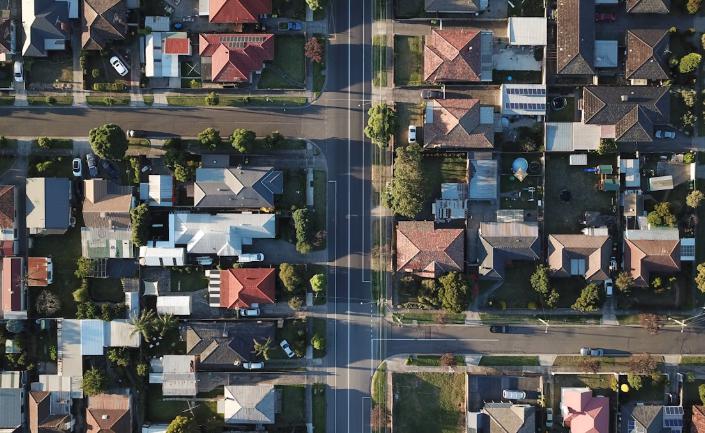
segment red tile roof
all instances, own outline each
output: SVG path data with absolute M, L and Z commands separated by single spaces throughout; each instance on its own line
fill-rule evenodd
M 44 257 L 28 257 L 27 284 L 29 286 L 48 286 L 48 258 Z
M 268 14 L 272 14 L 272 0 L 209 0 L 209 21 L 213 23 L 258 23 L 258 15 Z
M 264 304 L 272 304 L 275 300 L 275 270 L 270 268 L 239 268 L 235 269 L 222 270 L 220 273 L 220 306 L 226 308 L 249 308 L 253 303 Z
M 261 70 L 265 61 L 270 61 L 274 59 L 274 34 L 199 34 L 199 54 L 203 57 L 211 57 L 211 81 L 216 82 L 245 82 L 249 81 L 253 72 Z
M 169 54 L 186 55 L 190 54 L 190 45 L 188 37 L 177 37 L 171 36 L 166 39 L 164 47 L 164 53 Z
M 479 30 L 464 28 L 455 28 L 443 30 L 434 29 L 431 35 L 427 37 L 424 49 L 424 80 L 432 82 L 457 81 L 480 81 L 481 59 L 481 39 Z
M 0 229 L 14 229 L 15 211 L 14 190 L 14 186 L 8 185 L 2 185 L 0 188 Z
M 652 272 L 659 273 L 676 273 L 680 271 L 680 240 L 662 240 L 626 239 L 625 246 L 624 258 L 626 270 L 630 272 L 636 286 L 641 287 L 648 287 L 650 283 L 650 275 Z
M 129 395 L 111 394 L 98 394 L 88 398 L 88 402 L 86 410 L 86 417 L 87 431 L 90 433 L 132 433 L 131 404 L 131 399 Z
M 692 418 L 691 433 L 705 433 L 705 406 L 699 405 L 692 405 Z
M 411 272 L 423 277 L 436 277 L 446 272 L 464 270 L 464 229 L 436 229 L 432 221 L 404 221 L 397 224 L 397 271 Z
M 440 99 L 431 101 L 433 121 L 424 125 L 424 147 L 431 148 L 494 148 L 494 126 L 490 124 L 481 124 L 481 105 L 479 99 L 463 98 L 452 98 L 450 99 Z
M 568 414 L 564 419 L 564 425 L 570 428 L 571 433 L 609 433 L 609 398 L 602 396 L 593 397 L 591 389 L 587 388 L 564 388 L 561 398 L 562 398 L 561 404 L 567 407 Z
M 22 258 L 18 257 L 4 257 L 2 261 L 2 311 L 7 312 L 22 311 Z

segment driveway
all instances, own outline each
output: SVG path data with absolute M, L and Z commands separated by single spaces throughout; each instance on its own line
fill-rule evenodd
M 264 260 L 262 264 L 267 265 L 276 265 L 283 262 L 294 263 L 324 263 L 328 262 L 326 250 L 313 251 L 307 254 L 302 254 L 296 251 L 295 245 L 283 240 L 277 239 L 261 239 L 255 240 L 253 246 L 245 248 L 247 252 L 260 252 L 264 254 Z
M 470 375 L 468 378 L 469 384 L 468 409 L 474 411 L 481 409 L 485 402 L 497 402 L 504 401 L 502 397 L 502 391 L 506 389 L 524 391 L 527 393 L 527 400 L 522 400 L 522 402 L 533 401 L 537 399 L 541 390 L 541 377 L 535 377 L 494 376 L 480 376 Z

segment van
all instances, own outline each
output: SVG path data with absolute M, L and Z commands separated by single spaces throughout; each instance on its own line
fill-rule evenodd
M 512 400 L 521 400 L 526 398 L 526 394 L 524 391 L 514 390 L 508 390 L 506 389 L 502 391 L 502 395 L 503 399 Z

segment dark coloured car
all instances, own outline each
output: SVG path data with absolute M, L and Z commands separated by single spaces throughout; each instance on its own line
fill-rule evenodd
M 595 12 L 595 22 L 612 22 L 616 21 L 616 14 L 614 13 L 597 12 L 596 14 Z
M 86 155 L 86 159 L 89 171 L 89 173 L 90 177 L 94 178 L 98 176 L 97 157 L 92 153 L 90 153 Z
M 442 99 L 443 97 L 443 93 L 442 91 L 427 89 L 423 89 L 421 92 L 421 97 L 424 99 Z
M 508 333 L 509 331 L 509 327 L 505 325 L 494 325 L 490 326 L 490 332 L 493 333 Z

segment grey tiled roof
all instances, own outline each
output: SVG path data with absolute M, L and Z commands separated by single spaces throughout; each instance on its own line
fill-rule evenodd
M 627 0 L 626 5 L 627 12 L 632 13 L 666 14 L 670 12 L 670 0 Z
M 557 73 L 567 75 L 591 75 L 595 74 L 594 65 L 594 44 L 595 40 L 594 17 L 594 2 L 590 0 L 559 0 L 556 13 L 557 33 L 556 59 L 557 63 Z
M 196 174 L 196 181 L 194 185 L 194 206 L 200 208 L 245 208 L 252 209 L 265 207 L 269 208 L 274 207 L 274 195 L 283 193 L 283 173 L 268 167 L 251 167 L 243 168 L 236 167 L 232 168 L 198 168 Z
M 271 337 L 274 346 L 275 331 L 273 322 L 190 322 L 184 331 L 184 337 L 187 346 L 186 350 L 188 355 L 194 355 L 199 357 L 198 370 L 226 370 L 235 368 L 233 364 L 254 360 L 255 356 L 253 352 L 254 346 L 253 340 L 261 342 Z
M 25 36 L 28 40 L 28 44 L 23 51 L 23 55 L 33 57 L 47 57 L 47 51 L 44 44 L 46 39 L 67 39 L 67 32 L 62 28 L 62 24 L 68 27 L 68 2 L 63 1 L 45 0 L 34 0 L 32 1 L 23 1 L 23 9 L 29 3 L 34 5 L 34 20 L 31 24 L 30 34 Z
M 503 278 L 505 263 L 510 260 L 527 261 L 533 261 L 539 259 L 541 253 L 538 226 L 536 222 L 522 222 L 500 223 L 480 223 L 480 239 L 481 243 L 479 253 L 480 263 L 480 275 L 490 278 Z
M 669 37 L 668 31 L 664 29 L 635 29 L 627 31 L 626 41 L 627 43 L 627 56 L 625 68 L 625 78 L 630 79 L 665 80 L 669 78 L 666 54 L 668 49 Z

